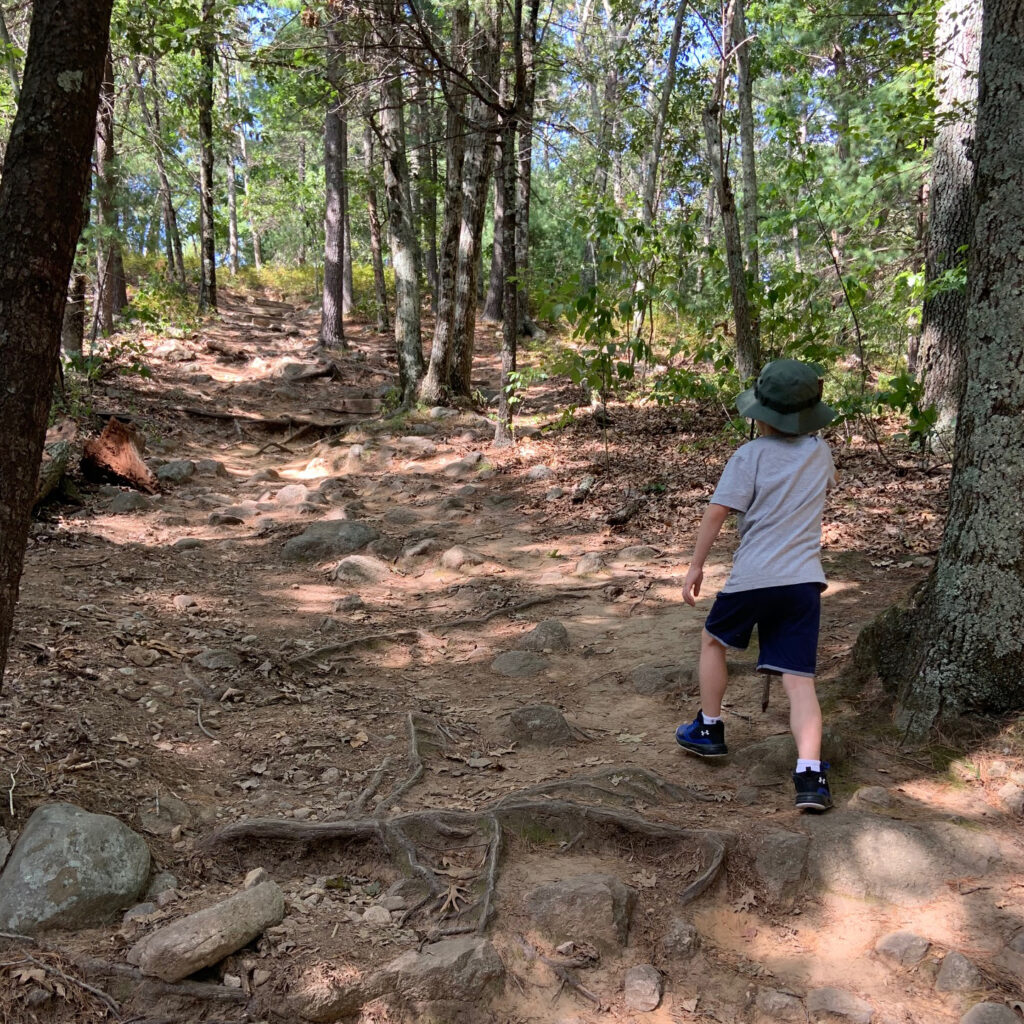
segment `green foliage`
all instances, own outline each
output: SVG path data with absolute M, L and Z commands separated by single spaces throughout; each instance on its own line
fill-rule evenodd
M 200 326 L 193 299 L 163 276 L 154 274 L 143 279 L 134 290 L 129 304 L 122 313 L 125 323 L 142 325 L 157 333 L 165 332 L 172 328 L 184 331 L 194 331 Z
M 883 388 L 873 395 L 874 403 L 876 408 L 898 411 L 907 417 L 907 426 L 905 432 L 896 435 L 898 439 L 903 439 L 923 452 L 928 449 L 935 432 L 938 415 L 934 405 L 924 405 L 924 384 L 905 371 L 891 377 Z

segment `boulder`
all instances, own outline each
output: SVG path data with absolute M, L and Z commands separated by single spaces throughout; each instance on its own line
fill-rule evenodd
M 1007 781 L 996 790 L 996 798 L 1001 808 L 1010 814 L 1017 816 L 1024 814 L 1024 788 L 1012 781 Z
M 665 956 L 671 958 L 687 959 L 695 955 L 699 948 L 701 941 L 700 934 L 694 925 L 681 918 L 672 918 L 659 943 L 659 950 Z
M 985 985 L 981 974 L 972 962 L 962 954 L 956 951 L 951 951 L 943 959 L 935 983 L 936 990 L 942 992 L 965 992 L 980 989 Z
M 526 899 L 526 909 L 534 924 L 548 939 L 557 944 L 570 940 L 579 943 L 590 942 L 602 952 L 613 954 L 626 945 L 632 916 L 636 902 L 636 892 L 613 876 L 598 874 L 586 874 L 542 885 L 529 893 Z
M 886 934 L 879 938 L 875 944 L 875 950 L 879 955 L 905 966 L 911 966 L 921 961 L 930 947 L 930 941 L 910 931 L 902 930 Z
M 120 491 L 111 499 L 110 511 L 114 514 L 122 514 L 149 509 L 152 505 L 151 500 L 136 491 Z
M 196 464 L 190 460 L 175 460 L 166 463 L 157 469 L 156 476 L 161 482 L 182 483 L 192 478 L 196 471 Z
M 520 742 L 530 745 L 553 746 L 562 746 L 572 741 L 572 733 L 562 713 L 554 706 L 542 704 L 523 707 L 512 712 L 510 718 L 513 737 Z
M 573 573 L 578 576 L 585 576 L 598 573 L 602 571 L 606 568 L 606 563 L 602 555 L 597 552 L 588 552 L 582 556 L 577 562 Z
M 536 627 L 520 639 L 517 645 L 517 650 L 543 653 L 548 652 L 564 652 L 569 650 L 570 644 L 569 635 L 563 624 L 556 620 L 550 619 L 541 621 Z
M 961 1017 L 960 1024 L 1020 1024 L 1021 1018 L 1012 1008 L 1004 1004 L 991 1002 L 977 1003 L 965 1014 Z
M 298 536 L 290 539 L 283 545 L 282 556 L 287 561 L 307 561 L 324 560 L 350 554 L 363 548 L 371 541 L 379 537 L 379 532 L 373 527 L 359 520 L 337 519 L 314 523 Z
M 251 942 L 268 927 L 278 924 L 284 918 L 284 895 L 274 882 L 264 882 L 250 889 L 238 892 L 220 902 L 156 930 L 135 944 L 129 952 L 128 959 L 145 974 L 158 977 L 166 982 L 175 982 L 217 962 Z
M 800 999 L 792 995 L 770 988 L 760 988 L 757 993 L 755 1000 L 756 1007 L 767 1019 L 773 1022 L 796 1022 L 803 1024 L 807 1021 L 807 1014 Z
M 532 652 L 522 651 L 510 651 L 499 655 L 491 664 L 491 670 L 500 675 L 512 678 L 524 678 L 536 675 L 547 669 L 549 662 L 544 656 Z
M 440 563 L 443 568 L 453 571 L 459 571 L 468 566 L 475 566 L 483 564 L 486 560 L 482 554 L 465 547 L 456 545 L 446 550 L 440 558 Z
M 869 1003 L 850 993 L 837 988 L 827 987 L 812 990 L 807 994 L 806 1005 L 812 1020 L 817 1020 L 824 1016 L 831 1015 L 844 1018 L 856 1024 L 870 1024 L 873 1017 L 873 1010 Z
M 320 967 L 309 969 L 292 985 L 289 1001 L 292 1010 L 299 1018 L 319 1024 L 329 1024 L 357 1014 L 371 994 L 367 987 L 367 981 L 355 968 L 334 966 L 328 972 Z
M 31 814 L 0 878 L 0 929 L 27 934 L 50 928 L 72 929 L 102 925 L 136 900 L 145 885 L 150 871 L 150 853 L 143 839 L 117 819 L 108 815 L 94 814 L 67 803 L 43 805 Z
M 495 947 L 486 939 L 475 936 L 461 936 L 426 945 L 420 950 L 410 950 L 383 967 L 374 977 L 374 986 L 386 992 L 393 992 L 404 1002 L 442 1000 L 471 1001 L 478 1004 L 501 990 L 505 974 L 505 967 Z
M 337 581 L 376 583 L 381 581 L 389 575 L 389 568 L 385 563 L 374 557 L 362 555 L 350 555 L 340 561 L 332 574 L 332 578 Z
M 627 1009 L 642 1012 L 653 1011 L 660 1004 L 663 992 L 663 981 L 661 973 L 651 964 L 633 966 L 626 971 L 624 982 L 624 998 Z
M 308 499 L 310 494 L 309 490 L 305 485 L 292 483 L 280 488 L 274 496 L 273 500 L 277 505 L 287 507 L 300 505 Z

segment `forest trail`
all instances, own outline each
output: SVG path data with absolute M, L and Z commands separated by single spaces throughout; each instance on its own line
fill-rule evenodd
M 164 492 L 153 500 L 107 487 L 88 493 L 81 511 L 51 510 L 32 533 L 0 730 L 4 827 L 15 834 L 36 805 L 58 799 L 117 816 L 147 837 L 156 868 L 173 873 L 175 884 L 148 915 L 113 927 L 47 938 L 71 966 L 76 956 L 123 962 L 122 950 L 147 931 L 239 888 L 248 870 L 262 866 L 286 892 L 286 920 L 204 980 L 243 979 L 234 996 L 215 1002 L 103 981 L 125 1011 L 172 1020 L 342 1019 L 322 1009 L 401 954 L 482 918 L 509 976 L 501 992 L 467 1009 L 432 994 L 411 1010 L 371 985 L 346 1019 L 368 1021 L 631 1022 L 820 1020 L 837 1011 L 847 1020 L 955 1022 L 978 999 L 1024 999 L 1024 850 L 1019 819 L 1001 806 L 995 792 L 1021 766 L 1024 748 L 982 749 L 944 773 L 898 752 L 898 739 L 871 722 L 871 695 L 852 693 L 838 671 L 860 626 L 925 575 L 940 519 L 941 478 L 885 476 L 855 438 L 836 460 L 849 481 L 828 509 L 821 684 L 837 808 L 825 817 L 800 816 L 792 806 L 787 709 L 779 686 L 761 712 L 762 680 L 741 657 L 727 699 L 729 758 L 716 765 L 690 758 L 674 744 L 674 727 L 697 709 L 693 675 L 704 613 L 727 568 L 720 550 L 696 611 L 679 596 L 694 531 L 724 453 L 690 412 L 616 408 L 607 436 L 585 414 L 503 452 L 490 446 L 491 424 L 478 413 L 434 410 L 387 421 L 368 415 L 396 376 L 387 340 L 356 324 L 330 375 L 310 353 L 318 316 L 300 304 L 235 298 L 198 335 L 152 342 L 152 380 L 118 379 L 95 405 L 134 418 Z M 596 951 L 585 933 L 560 954 L 538 888 L 589 875 L 611 876 L 636 895 L 626 944 L 610 939 Z M 317 839 L 323 822 L 394 821 L 439 890 L 418 910 L 415 884 L 397 887 L 408 850 L 374 834 Z M 100 1020 L 100 1006 L 85 990 L 28 1007 L 24 978 L 0 996 L 8 1020 Z M 623 987 L 627 969 L 648 963 L 661 972 L 665 992 L 656 1009 L 642 1012 Z M 880 937 L 908 929 L 931 942 L 919 961 L 903 964 L 874 949 Z M 950 990 L 936 990 L 936 975 L 950 950 L 976 965 Z M 565 381 L 539 385 L 524 411 L 557 410 Z M 274 819 L 277 838 L 237 833 L 210 837 L 242 819 Z M 480 331 L 482 386 L 494 386 L 493 330 Z M 633 500 L 643 507 L 621 528 L 606 525 L 608 513 Z M 570 496 L 587 471 L 600 485 L 578 504 Z M 563 982 L 535 957 L 529 948 L 563 963 Z M 267 431 L 257 421 L 286 419 L 292 427 Z M 702 876 L 710 888 L 682 902 Z

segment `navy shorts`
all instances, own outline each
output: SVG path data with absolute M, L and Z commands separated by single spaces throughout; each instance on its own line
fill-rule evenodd
M 718 594 L 703 628 L 727 648 L 744 650 L 748 647 L 754 627 L 758 629 L 760 652 L 756 668 L 810 677 L 815 675 L 820 616 L 821 585 L 817 583 L 802 583 Z

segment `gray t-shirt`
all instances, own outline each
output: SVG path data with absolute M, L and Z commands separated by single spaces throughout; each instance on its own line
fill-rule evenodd
M 802 435 L 797 437 L 763 436 L 741 446 L 729 460 L 710 502 L 728 507 L 740 513 L 738 524 L 740 544 L 734 557 L 732 571 L 721 592 L 734 592 L 809 582 L 826 583 L 820 560 L 821 526 L 826 490 L 835 484 L 835 470 L 829 446 L 816 435 Z

